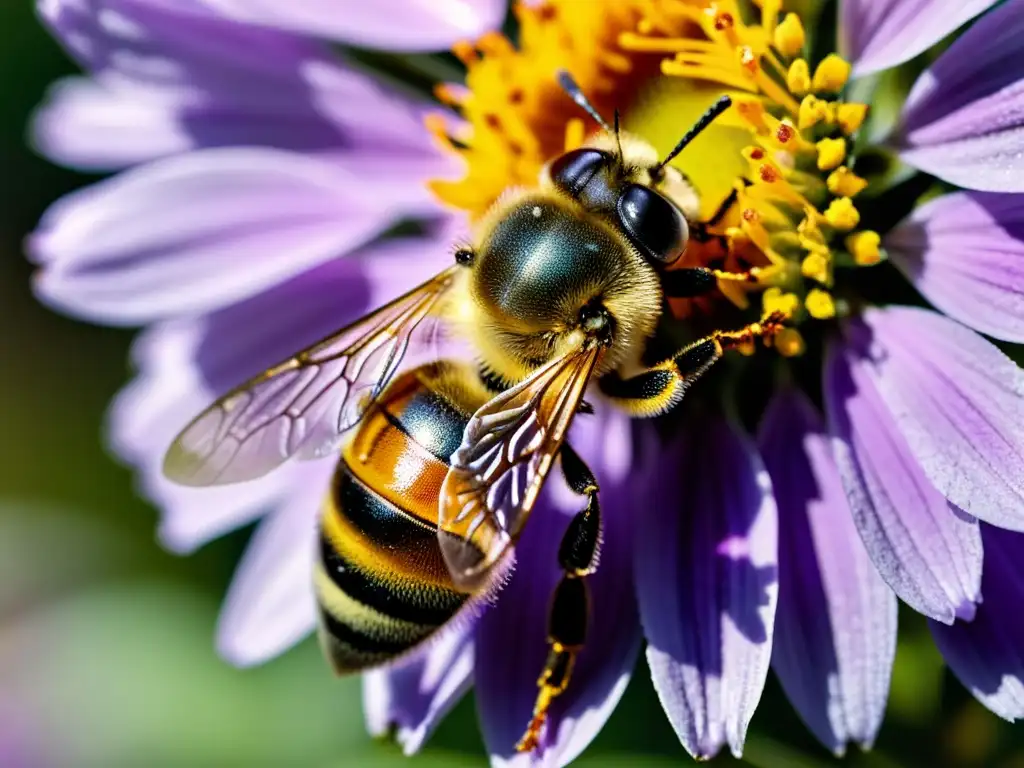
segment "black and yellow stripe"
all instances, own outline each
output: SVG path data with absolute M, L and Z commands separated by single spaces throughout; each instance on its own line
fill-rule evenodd
M 321 645 L 337 673 L 353 672 L 385 662 L 417 645 L 455 615 L 470 595 L 454 588 L 437 541 L 438 496 L 449 466 L 448 458 L 459 446 L 472 404 L 460 407 L 438 391 L 438 367 L 434 365 L 412 371 L 393 382 L 379 401 L 372 405 L 343 452 L 321 519 L 319 554 L 314 580 L 319 607 Z

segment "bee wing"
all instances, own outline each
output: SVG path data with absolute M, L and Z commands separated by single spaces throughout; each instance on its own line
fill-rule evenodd
M 599 349 L 596 345 L 556 358 L 518 385 L 496 396 L 475 413 L 465 428 L 462 444 L 451 458 L 450 467 L 439 494 L 439 539 L 443 555 L 456 585 L 469 588 L 479 584 L 490 568 L 504 556 L 519 534 L 534 505 L 553 460 L 562 443 L 598 359 Z
M 261 374 L 220 398 L 191 422 L 174 441 L 164 459 L 164 474 L 170 479 L 186 486 L 213 486 L 259 478 L 292 457 L 311 458 L 325 455 L 336 443 L 341 434 L 354 425 L 395 374 L 417 327 L 427 317 L 454 278 L 454 266 L 394 301 Z

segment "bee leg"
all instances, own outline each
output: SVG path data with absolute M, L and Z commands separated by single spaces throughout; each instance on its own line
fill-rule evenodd
M 645 417 L 657 415 L 666 411 L 681 399 L 687 387 L 695 381 L 727 351 L 751 345 L 758 338 L 772 336 L 780 330 L 786 317 L 783 313 L 773 312 L 761 321 L 732 332 L 716 332 L 686 347 L 669 359 L 633 377 L 623 379 L 613 372 L 602 377 L 599 382 L 600 389 L 619 406 L 634 416 Z
M 717 278 L 713 270 L 701 267 L 687 267 L 666 271 L 661 275 L 661 287 L 666 298 L 694 298 L 708 293 L 717 287 Z
M 590 610 L 590 596 L 586 577 L 596 569 L 599 557 L 601 525 L 597 483 L 589 468 L 567 443 L 560 450 L 562 470 L 568 484 L 575 493 L 589 497 L 586 508 L 574 516 L 561 540 L 558 555 L 563 574 L 554 591 L 549 609 L 547 637 L 549 652 L 545 666 L 537 682 L 539 690 L 531 721 L 516 748 L 522 753 L 536 749 L 552 703 L 568 686 L 577 656 L 585 642 Z

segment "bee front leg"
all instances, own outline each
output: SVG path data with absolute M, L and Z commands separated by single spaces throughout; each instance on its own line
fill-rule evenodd
M 714 333 L 686 347 L 669 359 L 625 380 L 615 372 L 606 375 L 599 380 L 600 389 L 619 406 L 634 416 L 643 417 L 655 416 L 668 410 L 681 399 L 687 387 L 694 382 L 727 351 L 752 344 L 757 338 L 770 337 L 780 330 L 786 316 L 778 311 L 765 317 L 762 321 L 750 324 L 737 331 Z
M 563 574 L 554 591 L 549 610 L 547 637 L 549 653 L 545 666 L 537 682 L 539 690 L 531 720 L 524 735 L 517 745 L 517 751 L 526 752 L 537 749 L 552 701 L 565 691 L 569 683 L 577 655 L 584 645 L 589 622 L 590 595 L 586 577 L 596 570 L 599 557 L 601 525 L 597 483 L 590 469 L 568 444 L 563 444 L 560 455 L 562 470 L 568 485 L 576 494 L 588 496 L 587 506 L 573 517 L 560 543 L 558 558 Z

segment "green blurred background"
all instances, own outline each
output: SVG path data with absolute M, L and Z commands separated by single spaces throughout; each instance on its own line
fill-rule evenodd
M 363 731 L 358 680 L 333 681 L 310 641 L 258 670 L 234 670 L 217 658 L 212 641 L 218 605 L 249 530 L 221 539 L 186 560 L 167 555 L 154 541 L 156 512 L 133 494 L 131 474 L 105 453 L 101 438 L 107 401 L 129 377 L 126 362 L 131 333 L 80 324 L 46 311 L 31 295 L 31 269 L 22 256 L 21 242 L 50 201 L 90 179 L 51 166 L 25 148 L 25 123 L 49 82 L 75 69 L 35 20 L 29 0 L 2 0 L 0 7 L 0 368 L 0 687 L 0 747 L 21 749 L 21 765 L 36 766 L 425 766 L 485 764 L 470 696 L 446 720 L 423 753 L 409 761 L 393 746 L 373 742 Z M 944 669 L 921 619 L 905 611 L 888 717 L 874 752 L 850 754 L 843 762 L 855 766 L 1024 766 L 1023 731 L 996 719 L 970 698 Z M 643 665 L 611 721 L 579 765 L 669 765 L 689 762 L 660 710 Z M 837 764 L 807 733 L 771 678 L 751 731 L 745 764 L 774 768 Z

